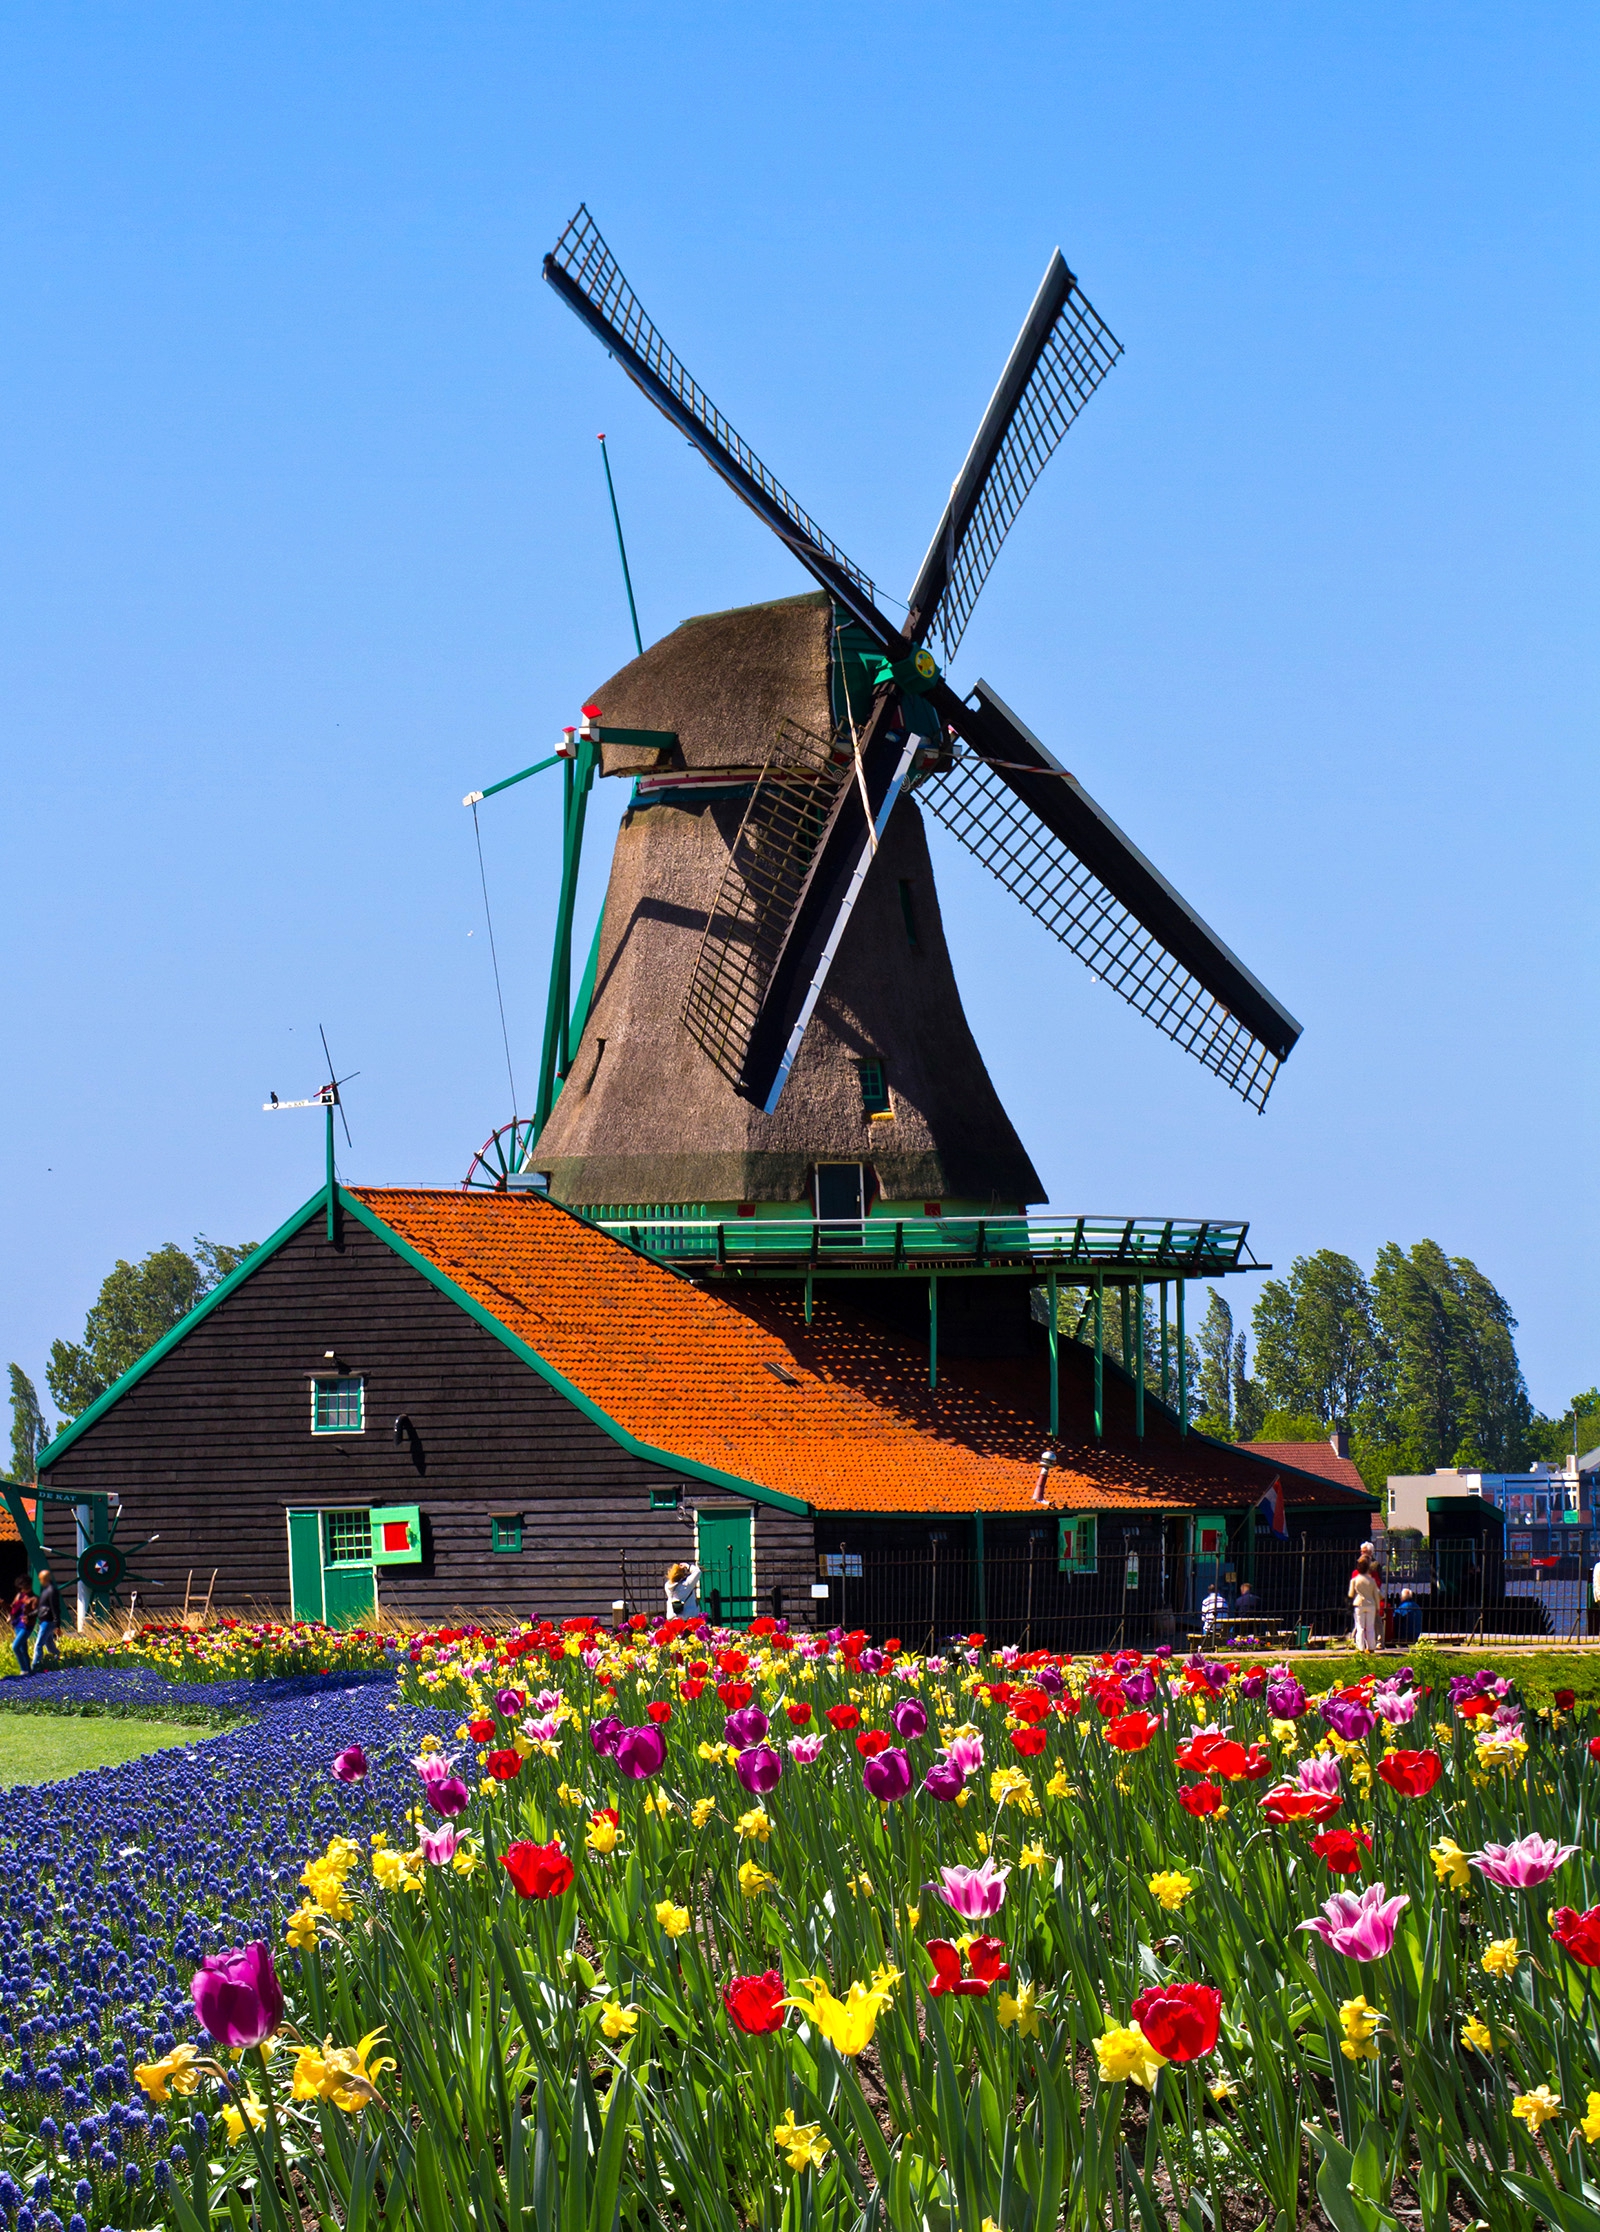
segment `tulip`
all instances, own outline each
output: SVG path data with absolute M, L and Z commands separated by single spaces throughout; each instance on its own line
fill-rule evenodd
M 435 1831 L 423 1830 L 420 1835 L 419 1842 L 424 1858 L 431 1864 L 438 1866 L 446 1865 L 453 1859 L 458 1847 L 457 1833 L 451 1825 L 447 1824 Z
M 783 1978 L 778 1971 L 770 1969 L 760 1975 L 734 1976 L 722 1992 L 724 2006 L 734 2027 L 749 2035 L 769 2034 L 783 2028 L 786 2012 Z
M 1332 1873 L 1350 1877 L 1358 1872 L 1363 1851 L 1371 1850 L 1372 1838 L 1367 1833 L 1347 1828 L 1338 1828 L 1324 1831 L 1311 1840 L 1310 1851 L 1324 1860 Z
M 267 1944 L 255 1940 L 240 1949 L 205 1957 L 191 1978 L 190 1993 L 200 2022 L 217 2045 L 236 2051 L 258 2046 L 279 2026 L 285 2003 Z
M 863 1784 L 868 1794 L 886 1805 L 903 1799 L 911 1789 L 912 1775 L 908 1755 L 901 1748 L 890 1748 L 866 1761 L 863 1771 Z
M 937 1800 L 945 1802 L 953 1801 L 964 1787 L 965 1777 L 946 1759 L 934 1763 L 928 1770 L 923 1786 L 925 1792 Z
M 346 1784 L 354 1784 L 365 1778 L 369 1771 L 369 1761 L 359 1742 L 349 1746 L 337 1754 L 331 1764 L 331 1771 L 335 1778 Z
M 490 1742 L 496 1733 L 495 1723 L 492 1718 L 481 1716 L 473 1718 L 468 1724 L 468 1733 L 473 1743 L 482 1744 Z
M 927 1986 L 930 1998 L 952 1994 L 959 1996 L 985 1996 L 995 1983 L 1008 1979 L 1011 1972 L 1008 1964 L 1003 1960 L 1004 1946 L 1002 1940 L 987 1935 L 974 1938 L 966 1947 L 967 1977 L 962 1975 L 963 1952 L 953 1943 L 940 1939 L 928 1940 L 927 1949 L 936 1973 Z
M 1219 1990 L 1196 1983 L 1178 1982 L 1148 1988 L 1133 2000 L 1131 2014 L 1151 2046 L 1169 2062 L 1182 2063 L 1203 2057 L 1214 2049 L 1218 2040 L 1222 2002 Z
M 778 1751 L 770 1746 L 751 1746 L 741 1751 L 735 1763 L 735 1772 L 743 1788 L 752 1795 L 765 1795 L 775 1787 L 783 1771 L 782 1759 Z
M 831 1725 L 836 1731 L 845 1732 L 860 1726 L 861 1716 L 859 1709 L 855 1705 L 843 1704 L 826 1708 L 826 1717 Z
M 1433 1751 L 1398 1750 L 1380 1760 L 1377 1771 L 1381 1779 L 1400 1795 L 1410 1797 L 1425 1795 L 1435 1785 L 1443 1771 L 1443 1763 L 1439 1754 Z
M 1317 1754 L 1300 1762 L 1297 1772 L 1295 1787 L 1302 1791 L 1338 1799 L 1341 1795 L 1341 1762 L 1335 1754 Z
M 957 1771 L 963 1779 L 981 1770 L 984 1764 L 983 1738 L 979 1737 L 955 1737 L 947 1747 L 944 1756 L 946 1763 Z
M 500 1859 L 520 1897 L 544 1899 L 561 1895 L 573 1882 L 574 1868 L 557 1839 L 542 1845 L 520 1839 L 508 1847 Z
M 997 1914 L 1004 1902 L 1009 1868 L 995 1868 L 992 1857 L 986 1857 L 978 1869 L 961 1866 L 945 1866 L 940 1869 L 941 1883 L 928 1886 L 955 1912 L 968 1920 L 982 1919 Z
M 596 1754 L 603 1757 L 614 1757 L 622 1731 L 622 1723 L 617 1715 L 609 1714 L 591 1723 L 588 1732 L 591 1744 Z
M 1414 1691 L 1380 1688 L 1374 1697 L 1374 1707 L 1388 1725 L 1399 1725 L 1414 1719 L 1420 1701 Z
M 823 1751 L 826 1740 L 821 1732 L 808 1736 L 789 1740 L 788 1748 L 797 1765 L 806 1766 L 814 1763 Z
M 856 1737 L 856 1750 L 865 1759 L 872 1759 L 891 1746 L 893 1740 L 888 1731 L 869 1728 Z
M 666 1751 L 665 1740 L 660 1730 L 652 1725 L 622 1728 L 618 1737 L 614 1755 L 618 1769 L 627 1779 L 642 1780 L 659 1771 L 664 1762 Z
M 905 1743 L 926 1735 L 929 1724 L 926 1708 L 917 1698 L 908 1696 L 901 1699 L 894 1707 L 891 1716 L 895 1729 Z
M 813 1708 L 809 1702 L 798 1700 L 790 1700 L 785 1707 L 786 1714 L 792 1725 L 804 1729 L 811 1721 Z
M 1106 1741 L 1115 1748 L 1131 1753 L 1142 1750 L 1148 1746 L 1161 1726 L 1160 1717 L 1144 1712 L 1129 1712 L 1107 1721 L 1104 1731 Z
M 1333 1951 L 1362 1962 L 1384 1957 L 1392 1950 L 1400 1912 L 1411 1902 L 1407 1893 L 1388 1898 L 1385 1884 L 1380 1880 L 1358 1895 L 1346 1892 L 1335 1893 L 1324 1904 L 1323 1915 L 1297 1925 L 1298 1929 L 1316 1932 Z
M 504 1719 L 514 1719 L 521 1711 L 526 1700 L 523 1692 L 510 1688 L 502 1688 L 497 1691 L 495 1697 L 496 1710 Z
M 662 1700 L 654 1700 L 647 1705 L 647 1718 L 653 1725 L 662 1726 L 668 1724 L 672 1718 L 672 1708 L 669 1702 Z
M 1267 1709 L 1273 1717 L 1281 1719 L 1298 1719 L 1307 1709 L 1306 1695 L 1301 1682 L 1282 1670 L 1269 1675 L 1266 1692 Z
M 1157 1686 L 1153 1677 L 1148 1670 L 1142 1668 L 1123 1678 L 1123 1692 L 1130 1705 L 1137 1707 L 1148 1706 L 1156 1699 Z M 1060 1676 L 1056 1677 L 1056 1687 L 1060 1687 Z M 1043 1674 L 1039 1678 L 1043 1687 Z
M 487 1754 L 484 1764 L 487 1773 L 497 1781 L 507 1782 L 515 1778 L 520 1771 L 522 1763 L 521 1755 L 513 1748 L 493 1750 Z
M 1571 1712 L 1576 1706 L 1576 1692 L 1570 1689 L 1564 1688 L 1556 1690 L 1553 1694 L 1553 1704 L 1557 1710 Z
M 1222 1802 L 1221 1791 L 1216 1784 L 1208 1780 L 1202 1780 L 1192 1785 L 1180 1788 L 1178 1792 L 1179 1803 L 1190 1815 L 1200 1818 L 1216 1813 Z
M 1554 1939 L 1572 1959 L 1587 1967 L 1600 1966 L 1600 1906 L 1581 1913 L 1566 1907 L 1555 1910 L 1551 1918 L 1551 1934 Z
M 768 1717 L 758 1706 L 746 1705 L 727 1713 L 724 1726 L 724 1740 L 740 1751 L 762 1742 L 768 1733 L 769 1726 Z
M 808 1998 L 793 1993 L 788 2003 L 801 2009 L 829 2043 L 840 2053 L 851 2058 L 861 2052 L 872 2039 L 877 2017 L 890 2003 L 891 1993 L 888 1981 L 867 1986 L 854 1981 L 842 2000 L 836 1996 L 822 1977 L 807 1980 Z
M 1359 1740 L 1369 1734 L 1375 1725 L 1375 1716 L 1369 1707 L 1356 1700 L 1334 1696 L 1323 1700 L 1321 1711 L 1324 1722 L 1345 1741 Z
M 1574 1844 L 1561 1845 L 1534 1832 L 1508 1845 L 1490 1844 L 1470 1856 L 1471 1861 L 1488 1880 L 1503 1888 L 1527 1889 L 1542 1884 L 1579 1848 Z
M 1339 1810 L 1340 1798 L 1304 1790 L 1295 1785 L 1281 1784 L 1270 1789 L 1259 1803 L 1270 1822 L 1281 1826 L 1292 1821 L 1305 1820 L 1320 1823 Z
M 1046 1744 L 1046 1732 L 1041 1728 L 1025 1726 L 1011 1731 L 1010 1740 L 1017 1753 L 1023 1757 L 1035 1757 L 1042 1753 Z
M 425 1784 L 425 1798 L 428 1805 L 440 1815 L 453 1818 L 465 1811 L 469 1801 L 469 1794 L 465 1783 L 459 1776 L 447 1775 L 430 1778 Z

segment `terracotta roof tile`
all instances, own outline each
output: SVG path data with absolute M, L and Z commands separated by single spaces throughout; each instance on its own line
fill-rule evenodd
M 1238 1445 L 1276 1465 L 1289 1465 L 1363 1494 L 1367 1492 L 1362 1476 L 1353 1461 L 1347 1457 L 1340 1457 L 1329 1442 L 1270 1442 L 1252 1441 Z
M 813 1325 L 806 1327 L 799 1288 L 770 1284 L 720 1291 L 690 1282 L 534 1195 L 356 1187 L 353 1196 L 629 1433 L 648 1445 L 832 1511 L 1028 1512 L 1049 1417 L 1045 1362 L 940 1360 L 938 1390 L 927 1388 L 927 1352 L 834 1298 L 840 1286 L 818 1282 Z M 1273 1476 L 1260 1462 L 1195 1434 L 1181 1439 L 1174 1422 L 1151 1401 L 1144 1441 L 1133 1437 L 1133 1391 L 1108 1367 L 1106 1439 L 1092 1436 L 1092 1356 L 1072 1343 L 1062 1343 L 1060 1465 L 1052 1478 L 1052 1503 L 1082 1509 L 1236 1507 L 1258 1500 Z M 1288 1502 L 1330 1501 L 1326 1485 L 1280 1466 Z

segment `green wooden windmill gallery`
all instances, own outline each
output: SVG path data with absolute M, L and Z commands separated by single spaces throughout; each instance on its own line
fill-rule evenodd
M 1107 1286 L 1118 1291 L 1143 1399 L 1141 1323 L 1155 1286 L 1165 1329 L 1170 1286 L 1253 1267 L 1243 1222 L 1192 1217 L 1108 1219 L 1040 1214 L 1044 1188 L 992 1084 L 966 1020 L 943 932 L 923 816 L 933 814 L 1070 952 L 1258 1111 L 1301 1028 L 984 680 L 960 692 L 944 678 L 1011 522 L 1048 459 L 1121 350 L 1055 253 L 932 535 L 900 625 L 883 615 L 874 586 L 760 462 L 677 361 L 639 304 L 585 208 L 544 261 L 544 276 L 624 370 L 815 578 L 813 593 L 686 621 L 597 687 L 557 751 L 566 842 L 537 1106 L 496 1133 L 472 1164 L 467 1184 L 537 1188 L 645 1252 L 712 1280 L 804 1280 L 808 1313 L 821 1292 L 928 1336 L 933 1375 L 940 1341 L 999 1353 L 1063 1286 L 1079 1289 L 1098 1364 Z M 601 920 L 574 996 L 573 907 L 586 803 L 597 776 L 630 781 Z M 1168 1386 L 1163 1336 L 1162 1392 L 1186 1415 L 1187 1390 Z

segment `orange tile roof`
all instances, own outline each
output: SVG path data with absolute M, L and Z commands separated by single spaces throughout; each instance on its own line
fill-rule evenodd
M 1049 1417 L 1045 1362 L 940 1360 L 938 1391 L 928 1389 L 926 1351 L 835 1299 L 840 1288 L 819 1281 L 812 1327 L 805 1326 L 799 1288 L 773 1284 L 729 1290 L 694 1284 L 534 1195 L 358 1187 L 350 1194 L 627 1432 L 649 1446 L 830 1511 L 1028 1513 Z M 1050 1501 L 1079 1509 L 1239 1507 L 1259 1499 L 1273 1474 L 1258 1462 L 1194 1434 L 1186 1439 L 1151 1403 L 1143 1442 L 1132 1436 L 1133 1391 L 1108 1369 L 1106 1439 L 1095 1442 L 1091 1422 L 1092 1357 L 1064 1342 L 1061 1373 L 1062 1430 Z M 1314 1479 L 1279 1468 L 1290 1503 L 1344 1501 Z
M 21 1542 L 20 1532 L 8 1508 L 0 1502 L 0 1542 Z M 37 1510 L 36 1500 L 30 1498 L 22 1498 L 24 1509 L 31 1522 L 35 1519 Z
M 1238 1445 L 1275 1464 L 1287 1464 L 1365 1494 L 1365 1484 L 1357 1467 L 1350 1458 L 1340 1456 L 1329 1442 L 1320 1441 L 1312 1443 L 1251 1441 Z

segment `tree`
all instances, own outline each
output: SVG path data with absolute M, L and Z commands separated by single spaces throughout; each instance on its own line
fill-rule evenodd
M 1529 1456 L 1557 1466 L 1571 1460 L 1575 1452 L 1581 1456 L 1592 1450 L 1600 1440 L 1600 1388 L 1591 1387 L 1573 1398 L 1559 1417 L 1551 1418 L 1536 1414 L 1530 1425 L 1528 1442 Z
M 1218 1288 L 1211 1288 L 1197 1339 L 1200 1366 L 1195 1380 L 1198 1409 L 1196 1423 L 1203 1431 L 1225 1439 L 1232 1430 L 1232 1413 L 1234 1346 L 1234 1326 L 1231 1308 Z
M 1368 1398 L 1380 1360 L 1371 1289 L 1356 1262 L 1332 1249 L 1294 1259 L 1287 1281 L 1266 1281 L 1256 1302 L 1252 1319 L 1257 1373 L 1268 1409 L 1312 1415 L 1326 1428 L 1352 1420 Z
M 1436 1242 L 1423 1240 L 1406 1253 L 1392 1242 L 1380 1249 L 1371 1283 L 1379 1359 L 1360 1418 L 1364 1442 L 1390 1445 L 1405 1461 L 1391 1468 L 1421 1472 L 1460 1463 L 1497 1471 L 1520 1470 L 1527 1462 L 1533 1415 L 1513 1340 L 1515 1322 L 1504 1299 L 1469 1258 L 1448 1258 Z
M 12 1478 L 25 1485 L 32 1486 L 37 1479 L 37 1457 L 39 1449 L 49 1441 L 50 1437 L 33 1383 L 19 1365 L 14 1362 L 9 1365 L 12 1416 L 11 1455 Z
M 1233 1436 L 1235 1440 L 1248 1441 L 1258 1436 L 1266 1408 L 1259 1386 L 1249 1375 L 1245 1334 L 1241 1332 L 1235 1336 L 1232 1360 L 1231 1380 Z
M 87 1317 L 81 1344 L 58 1339 L 52 1344 L 46 1371 L 47 1384 L 58 1408 L 68 1422 L 81 1414 L 254 1250 L 256 1243 L 224 1244 L 211 1242 L 197 1235 L 192 1256 L 170 1242 L 155 1249 L 137 1265 L 120 1259 L 106 1278 Z

